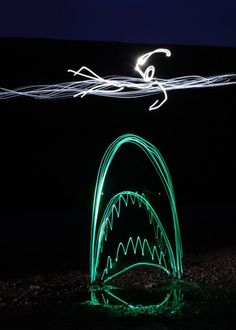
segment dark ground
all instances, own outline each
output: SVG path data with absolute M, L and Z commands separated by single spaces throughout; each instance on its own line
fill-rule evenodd
M 132 308 L 110 301 L 109 305 L 90 305 L 89 280 L 88 273 L 79 271 L 56 272 L 23 275 L 7 278 L 2 276 L 0 283 L 0 326 L 2 330 L 29 329 L 120 329 L 128 328 L 137 329 L 234 329 L 236 318 L 235 310 L 236 302 L 236 248 L 232 247 L 199 254 L 193 254 L 185 256 L 184 263 L 184 274 L 181 281 L 171 283 L 169 279 L 162 276 L 158 271 L 146 268 L 137 268 L 113 282 L 113 293 L 125 295 L 128 303 L 148 305 L 147 301 L 150 297 L 153 305 L 156 297 L 156 304 L 160 302 L 160 292 L 167 293 L 169 289 L 176 287 L 181 290 L 179 299 L 175 305 L 171 303 L 161 310 L 146 307 Z M 115 289 L 118 284 L 120 290 Z

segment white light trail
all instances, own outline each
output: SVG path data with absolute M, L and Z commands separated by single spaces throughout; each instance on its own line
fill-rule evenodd
M 174 90 L 178 90 L 202 88 L 223 86 L 236 84 L 236 74 L 223 74 L 206 77 L 195 75 L 185 76 L 166 79 L 158 79 L 154 76 L 156 71 L 154 65 L 148 66 L 143 72 L 142 68 L 153 54 L 161 53 L 170 58 L 171 54 L 168 49 L 160 48 L 139 57 L 136 63 L 135 69 L 141 77 L 137 77 L 119 76 L 115 75 L 107 77 L 101 77 L 89 68 L 83 65 L 78 71 L 72 70 L 67 70 L 75 75 L 86 79 L 71 82 L 67 82 L 49 85 L 37 85 L 17 88 L 13 90 L 4 88 L 0 88 L 0 100 L 23 96 L 31 97 L 37 99 L 59 99 L 77 97 L 83 97 L 87 95 L 91 95 L 118 98 L 133 98 L 144 97 L 163 93 L 164 97 L 161 101 L 158 98 L 148 109 L 153 110 L 160 108 L 167 100 L 167 92 Z

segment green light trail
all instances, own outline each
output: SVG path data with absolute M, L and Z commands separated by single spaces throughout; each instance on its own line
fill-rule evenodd
M 149 223 L 153 225 L 153 229 L 155 237 L 155 243 L 152 247 L 147 239 L 138 237 L 134 238 L 130 236 L 126 244 L 119 242 L 114 258 L 108 255 L 106 265 L 101 278 L 102 282 L 107 282 L 113 278 L 136 266 L 145 265 L 161 268 L 170 275 L 180 277 L 182 272 L 182 245 L 173 186 L 170 174 L 166 164 L 158 149 L 151 143 L 136 135 L 132 134 L 125 134 L 116 139 L 107 149 L 102 159 L 98 172 L 94 195 L 93 206 L 91 230 L 90 257 L 90 270 L 91 284 L 97 279 L 100 257 L 103 250 L 104 243 L 108 238 L 108 234 L 113 228 L 115 218 L 119 218 L 122 204 L 127 207 L 129 203 L 133 205 L 137 202 L 139 207 L 144 207 L 147 211 Z M 124 191 L 119 193 L 112 197 L 102 216 L 101 213 L 101 197 L 103 193 L 107 173 L 115 155 L 121 146 L 126 143 L 132 143 L 141 149 L 145 154 L 151 163 L 161 181 L 168 199 L 171 211 L 173 223 L 175 243 L 173 248 L 169 240 L 162 224 L 156 212 L 144 195 L 131 191 Z M 151 258 L 151 262 L 146 262 L 140 261 L 122 269 L 114 274 L 110 275 L 109 271 L 113 268 L 114 262 L 118 262 L 121 254 L 126 255 L 131 251 L 134 255 L 139 250 L 143 256 L 148 253 Z
M 168 268 L 172 269 L 172 273 L 176 275 L 176 267 L 175 260 L 171 245 L 169 241 L 166 233 L 159 218 L 151 205 L 146 199 L 144 194 L 141 195 L 136 192 L 128 191 L 124 191 L 115 195 L 108 204 L 102 218 L 98 232 L 99 232 L 97 256 L 95 265 L 98 267 L 100 255 L 103 251 L 104 241 L 107 241 L 109 230 L 113 230 L 114 219 L 120 217 L 122 203 L 127 208 L 130 202 L 132 206 L 138 203 L 139 208 L 144 207 L 148 214 L 148 220 L 150 225 L 153 225 L 153 229 L 155 236 L 155 241 L 158 242 L 158 246 L 155 245 L 151 247 L 147 239 L 129 237 L 128 241 L 126 245 L 121 242 L 118 245 L 115 257 L 113 261 L 111 256 L 108 256 L 106 266 L 101 277 L 102 281 L 104 276 L 109 274 L 109 272 L 113 267 L 114 262 L 118 263 L 120 254 L 127 255 L 130 250 L 135 255 L 139 249 L 143 257 L 146 249 L 151 257 L 152 261 L 144 265 L 157 267 L 163 269 L 166 273 L 170 274 Z M 112 276 L 110 276 L 104 280 L 106 282 L 132 268 L 133 266 L 128 267 Z M 170 262 L 170 264 L 167 268 L 167 262 L 165 257 L 167 251 Z M 140 262 L 134 265 L 136 266 L 145 264 Z
M 178 312 L 181 308 L 183 304 L 183 295 L 181 287 L 174 283 L 170 283 L 169 287 L 163 287 L 157 288 L 148 293 L 153 297 L 154 296 L 157 301 L 154 305 L 153 302 L 153 298 L 152 301 L 148 301 L 148 297 L 144 298 L 144 300 L 140 305 L 140 301 L 136 302 L 133 296 L 124 289 L 120 289 L 116 287 L 111 287 L 106 285 L 102 288 L 98 287 L 91 287 L 90 290 L 91 297 L 90 300 L 90 305 L 102 305 L 103 307 L 108 309 L 115 314 L 121 313 L 123 316 L 125 312 L 125 314 L 130 316 L 146 314 L 153 315 L 158 315 L 164 312 L 164 311 L 168 311 L 172 314 Z M 140 295 L 142 301 L 142 291 L 140 291 L 141 297 Z M 119 307 L 118 309 L 115 307 Z

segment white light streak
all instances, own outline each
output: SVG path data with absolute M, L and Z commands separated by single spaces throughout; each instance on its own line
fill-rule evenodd
M 67 70 L 76 77 L 84 78 L 86 79 L 70 82 L 66 82 L 49 85 L 37 85 L 17 88 L 13 90 L 4 88 L 0 88 L 0 100 L 22 96 L 31 97 L 37 99 L 62 99 L 76 97 L 83 97 L 87 95 L 91 95 L 118 98 L 137 98 L 160 94 L 162 93 L 165 97 L 160 101 L 158 98 L 148 109 L 153 110 L 160 108 L 167 100 L 167 92 L 174 90 L 179 90 L 192 89 L 223 86 L 236 84 L 236 74 L 224 74 L 205 77 L 196 75 L 184 76 L 166 79 L 157 79 L 155 76 L 156 69 L 153 65 L 149 66 L 143 71 L 142 68 L 153 54 L 163 54 L 168 57 L 172 55 L 168 49 L 160 48 L 145 54 L 139 57 L 136 63 L 135 70 L 141 77 L 137 77 L 119 76 L 115 75 L 107 77 L 101 77 L 89 68 L 83 65 L 78 71 L 72 70 Z

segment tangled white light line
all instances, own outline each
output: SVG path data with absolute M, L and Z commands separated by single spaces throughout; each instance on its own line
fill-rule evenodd
M 205 77 L 197 75 L 184 76 L 167 79 L 158 79 L 154 77 L 156 71 L 154 65 L 148 66 L 143 72 L 142 67 L 153 54 L 162 53 L 169 57 L 172 55 L 168 49 L 158 48 L 139 57 L 136 63 L 135 70 L 140 74 L 141 78 L 115 75 L 107 77 L 102 77 L 98 75 L 88 67 L 83 66 L 78 70 L 67 70 L 77 76 L 87 79 L 71 82 L 67 82 L 49 85 L 37 85 L 17 88 L 13 90 L 4 88 L 0 88 L 0 99 L 7 99 L 22 96 L 26 96 L 38 99 L 59 99 L 75 97 L 83 97 L 87 95 L 92 95 L 119 98 L 133 98 L 144 97 L 161 93 L 165 94 L 163 100 L 157 99 L 148 109 L 153 110 L 160 108 L 167 100 L 167 92 L 173 90 L 201 88 L 223 86 L 236 84 L 236 74 L 224 74 Z

